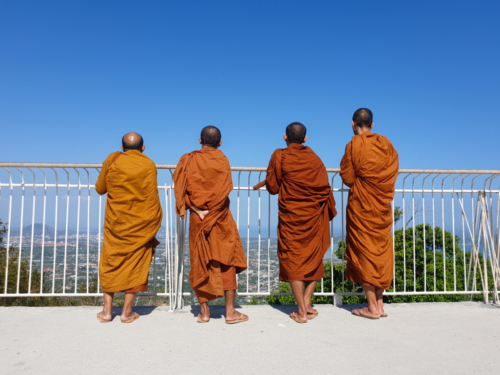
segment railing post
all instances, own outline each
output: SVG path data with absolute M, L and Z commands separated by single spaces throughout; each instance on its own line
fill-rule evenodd
M 185 220 L 178 215 L 176 217 L 176 225 L 175 248 L 175 268 L 174 272 L 175 276 L 174 283 L 174 290 L 173 311 L 180 311 L 183 306 L 183 264 L 184 256 L 185 234 Z
M 343 303 L 342 302 L 342 295 L 338 294 L 334 294 L 333 297 L 333 302 L 334 306 L 338 307 L 342 307 Z

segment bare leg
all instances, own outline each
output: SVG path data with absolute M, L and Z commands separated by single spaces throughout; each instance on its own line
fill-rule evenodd
M 317 281 L 315 280 L 313 281 L 305 281 L 304 299 L 306 311 L 306 313 L 310 314 L 314 314 L 316 312 L 311 306 L 311 299 L 314 292 L 316 288 Z
M 114 295 L 114 293 L 108 293 L 104 292 L 103 295 L 104 305 L 103 309 L 100 313 L 100 317 L 103 319 L 107 320 L 111 320 L 112 318 L 112 312 L 113 308 L 112 304 Z
M 137 292 L 133 293 L 125 293 L 124 304 L 121 316 L 121 320 L 126 320 L 130 319 L 134 317 L 134 314 L 132 310 L 133 304 L 137 294 Z
M 384 312 L 383 301 L 383 291 L 385 290 L 378 288 L 376 288 L 376 295 L 378 311 L 381 316 Z
M 368 306 L 358 309 L 353 310 L 353 312 L 356 316 L 362 314 L 368 316 L 376 318 L 380 318 L 380 312 L 379 314 L 376 292 L 376 287 L 369 285 L 363 285 L 364 290 L 368 301 Z
M 205 321 L 208 321 L 210 318 L 210 310 L 207 302 L 203 302 L 205 303 L 200 303 L 201 312 L 201 319 Z
M 295 299 L 298 306 L 298 312 L 295 313 L 298 318 L 303 320 L 307 320 L 307 316 L 306 305 L 304 298 L 304 282 L 302 281 L 292 281 L 291 283 L 290 281 L 292 291 Z
M 237 312 L 234 307 L 235 299 L 235 290 L 227 290 L 226 292 L 225 290 L 226 310 L 226 320 L 233 320 L 240 319 L 241 313 Z M 242 319 L 248 319 L 248 315 L 243 315 Z

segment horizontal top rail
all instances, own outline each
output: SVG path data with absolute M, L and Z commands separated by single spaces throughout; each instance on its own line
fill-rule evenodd
M 11 162 L 0 162 L 0 168 L 14 167 L 23 168 L 101 168 L 103 163 L 53 163 Z M 435 174 L 481 174 L 500 175 L 500 170 L 465 169 L 415 169 L 401 168 L 398 173 L 408 173 L 412 174 L 416 173 Z M 235 166 L 231 167 L 231 171 L 246 171 L 265 172 L 268 167 L 248 167 Z M 173 164 L 156 164 L 157 169 L 175 169 L 177 165 Z M 340 168 L 327 168 L 327 172 L 340 172 Z

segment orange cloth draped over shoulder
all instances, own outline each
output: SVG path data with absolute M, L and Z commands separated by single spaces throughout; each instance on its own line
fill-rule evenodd
M 120 152 L 111 153 L 105 161 L 95 186 L 97 191 L 100 195 L 107 194 L 104 229 L 104 238 L 99 267 L 100 282 L 103 292 L 134 292 L 147 290 L 149 270 L 154 250 L 159 243 L 155 237 L 161 225 L 162 213 L 157 187 L 157 172 L 156 167 L 152 160 L 137 150 L 129 150 L 124 153 Z
M 278 253 L 280 264 L 279 279 L 284 282 L 315 280 L 321 279 L 324 275 L 323 258 L 330 245 L 330 232 L 329 223 L 336 215 L 335 202 L 325 166 L 321 160 L 309 147 L 299 144 L 291 144 L 285 149 L 277 149 L 272 156 L 267 171 L 266 180 L 255 186 L 254 190 L 266 185 L 268 192 L 273 195 L 279 194 Z
M 236 274 L 244 271 L 247 267 L 247 263 L 243 248 L 236 224 L 229 208 L 230 203 L 229 195 L 233 188 L 232 176 L 229 163 L 225 155 L 220 150 L 209 147 L 203 147 L 202 149 L 183 155 L 176 168 L 174 175 L 174 187 L 177 214 L 184 218 L 186 210 L 194 206 L 200 209 L 210 211 L 202 221 L 194 211 L 190 216 L 189 233 L 190 259 L 191 266 L 190 277 L 191 286 L 201 303 L 224 296 L 224 290 L 236 290 Z
M 389 290 L 393 276 L 393 245 L 391 231 L 391 226 L 393 221 L 391 203 L 395 193 L 395 184 L 398 174 L 399 167 L 398 154 L 389 140 L 381 135 L 366 132 L 361 135 L 354 136 L 351 142 L 347 144 L 345 152 L 341 162 L 341 170 L 340 174 L 344 184 L 350 187 L 347 208 L 346 221 L 347 233 L 346 244 L 347 276 L 350 281 Z

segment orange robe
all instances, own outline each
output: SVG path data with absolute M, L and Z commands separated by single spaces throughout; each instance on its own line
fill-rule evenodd
M 299 144 L 292 144 L 285 149 L 277 149 L 272 156 L 267 171 L 266 181 L 255 186 L 254 190 L 265 184 L 268 191 L 271 195 L 279 194 L 278 253 L 280 264 L 279 280 L 287 282 L 300 280 L 304 281 L 321 279 L 324 275 L 323 258 L 330 245 L 330 232 L 329 223 L 336 215 L 335 202 L 325 166 L 321 160 L 309 147 Z
M 157 187 L 157 172 L 156 167 L 152 160 L 137 150 L 129 150 L 124 153 L 118 152 L 110 154 L 104 163 L 102 169 L 95 186 L 97 191 L 100 195 L 107 194 L 104 229 L 104 238 L 99 267 L 100 282 L 104 293 L 147 291 L 149 270 L 154 250 L 159 243 L 155 237 L 161 225 L 162 213 Z
M 191 266 L 190 277 L 191 286 L 201 303 L 224 296 L 224 290 L 236 290 L 236 274 L 243 271 L 248 267 L 240 237 L 229 207 L 230 203 L 229 195 L 233 188 L 232 176 L 229 163 L 222 151 L 209 147 L 203 147 L 202 149 L 183 155 L 176 168 L 174 175 L 174 186 L 177 214 L 184 218 L 186 210 L 193 206 L 209 211 L 202 222 L 196 213 L 192 212 L 190 216 L 189 233 L 190 259 Z
M 398 174 L 399 165 L 397 152 L 391 143 L 386 137 L 366 132 L 359 136 L 354 136 L 347 146 L 341 162 L 341 170 L 340 174 L 344 184 L 350 187 L 346 216 L 347 242 L 346 256 L 347 264 L 347 276 L 349 280 L 366 285 L 371 285 L 383 289 L 389 289 L 393 276 L 393 245 L 391 233 L 391 227 L 393 221 L 391 203 L 395 193 L 395 184 Z

